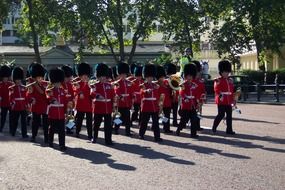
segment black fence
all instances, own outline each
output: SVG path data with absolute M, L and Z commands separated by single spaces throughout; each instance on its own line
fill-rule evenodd
M 239 100 L 244 101 L 253 101 L 251 100 L 258 101 L 265 101 L 276 102 L 285 101 L 285 84 L 281 84 L 277 83 L 273 84 L 250 84 L 246 82 L 244 83 L 236 83 L 235 86 L 235 90 L 239 88 L 241 89 L 241 95 Z M 207 81 L 206 84 L 207 97 L 212 97 L 214 96 L 214 92 L 213 81 Z

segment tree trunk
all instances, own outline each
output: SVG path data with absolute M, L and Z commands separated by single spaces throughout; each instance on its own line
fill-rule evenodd
M 119 47 L 120 59 L 121 61 L 125 61 L 124 43 L 123 34 L 123 24 L 121 12 L 121 1 L 119 0 L 117 0 L 117 5 L 116 3 L 117 9 L 118 23 L 117 32 L 119 43 Z
M 28 15 L 30 27 L 31 27 L 33 42 L 33 46 L 35 54 L 36 61 L 39 63 L 41 63 L 41 59 L 39 50 L 38 37 L 35 27 L 35 25 L 33 17 L 33 9 L 32 0 L 27 0 L 27 2 L 29 9 Z

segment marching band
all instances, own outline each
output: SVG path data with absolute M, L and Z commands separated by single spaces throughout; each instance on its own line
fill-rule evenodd
M 132 136 L 131 130 L 134 121 L 139 123 L 139 138 L 143 140 L 151 116 L 152 120 L 152 130 L 154 134 L 154 141 L 159 142 L 164 141 L 160 136 L 160 120 L 163 124 L 163 133 L 172 133 L 170 121 L 171 112 L 173 117 L 173 126 L 177 127 L 175 135 L 180 136 L 180 131 L 185 128 L 189 120 L 191 125 L 191 138 L 198 138 L 197 131 L 202 130 L 200 126 L 200 115 L 202 111 L 202 106 L 206 99 L 205 85 L 200 73 L 201 69 L 200 61 L 190 61 L 184 64 L 180 74 L 177 71 L 176 65 L 168 62 L 164 67 L 148 63 L 144 65 L 131 64 L 131 66 L 124 62 L 119 62 L 113 69 L 103 63 L 97 64 L 95 68 L 95 79 L 91 78 L 91 68 L 89 64 L 84 62 L 77 65 L 77 76 L 74 77 L 73 69 L 66 65 L 46 71 L 42 65 L 34 62 L 30 64 L 27 73 L 26 86 L 22 83 L 24 79 L 24 70 L 20 67 L 16 67 L 12 70 L 9 66 L 4 65 L 0 67 L 0 93 L 1 119 L 0 132 L 2 132 L 9 112 L 9 131 L 12 136 L 16 136 L 18 121 L 21 116 L 21 134 L 23 138 L 27 138 L 27 117 L 31 111 L 32 117 L 32 131 L 31 142 L 35 142 L 39 127 L 43 127 L 44 135 L 44 143 L 53 148 L 54 133 L 58 133 L 60 151 L 66 151 L 65 134 L 73 134 L 72 128 L 75 127 L 75 136 L 79 139 L 83 121 L 86 117 L 87 136 L 90 142 L 96 143 L 101 123 L 104 122 L 105 145 L 113 145 L 112 133 L 119 134 L 120 125 L 125 125 L 125 136 Z M 215 80 L 214 88 L 215 92 L 215 101 L 218 107 L 218 113 L 213 124 L 212 130 L 215 134 L 217 127 L 226 114 L 227 128 L 226 133 L 232 135 L 236 134 L 232 128 L 232 107 L 236 102 L 233 83 L 228 77 L 231 70 L 231 63 L 224 60 L 219 62 L 218 70 L 221 76 Z M 70 128 L 65 125 L 74 119 L 74 123 Z M 180 114 L 180 122 L 177 121 L 177 114 Z M 43 78 L 48 75 L 48 81 Z M 9 80 L 12 74 L 12 81 Z

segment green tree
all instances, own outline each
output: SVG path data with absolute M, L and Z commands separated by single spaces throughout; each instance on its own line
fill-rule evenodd
M 187 47 L 191 48 L 193 57 L 193 49 L 199 50 L 200 44 L 200 37 L 207 27 L 205 21 L 204 12 L 200 6 L 199 1 L 187 0 L 188 1 L 180 0 L 164 0 L 161 7 L 160 16 L 160 22 L 162 25 L 161 29 L 164 34 L 164 39 L 169 40 L 173 37 L 174 44 L 180 48 L 180 51 Z
M 200 0 L 201 5 L 209 17 L 212 18 L 217 27 L 213 30 L 212 41 L 218 50 L 220 54 L 227 53 L 234 58 L 238 54 L 251 49 L 253 43 L 255 44 L 259 64 L 262 65 L 263 63 L 262 57 L 266 51 L 270 51 L 274 53 L 280 53 L 280 47 L 284 44 L 285 28 L 285 5 L 283 0 L 274 0 L 270 1 L 264 0 L 226 0 L 222 1 Z

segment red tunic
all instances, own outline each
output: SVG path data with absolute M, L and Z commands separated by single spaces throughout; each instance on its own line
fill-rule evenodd
M 134 103 L 137 104 L 141 104 L 141 89 L 140 85 L 143 84 L 144 81 L 141 79 L 136 79 L 134 80 L 133 81 L 134 97 Z
M 141 111 L 144 112 L 158 112 L 159 110 L 159 100 L 160 96 L 159 91 L 159 85 L 158 85 L 155 83 L 146 83 L 145 81 L 145 83 L 141 85 L 141 96 L 142 100 L 141 101 Z
M 5 82 L 1 81 L 0 84 L 0 97 L 1 107 L 10 107 L 9 94 L 9 87 L 13 85 L 14 85 L 14 83 L 10 81 Z
M 62 86 L 65 91 L 66 96 L 68 101 L 73 101 L 74 97 L 74 93 L 72 83 L 70 82 L 64 82 L 63 81 Z
M 111 83 L 105 82 L 107 83 L 105 83 L 98 82 L 91 86 L 91 96 L 93 99 L 93 113 L 96 114 L 111 114 L 113 110 L 113 101 L 115 94 L 114 89 Z
M 128 80 L 124 80 L 120 79 L 119 80 L 115 82 L 115 92 L 119 99 L 118 107 L 123 108 L 131 108 L 132 106 L 132 98 L 134 90 L 133 87 L 133 83 Z
M 9 99 L 12 111 L 22 111 L 27 109 L 27 103 L 26 94 L 27 90 L 25 86 L 23 85 L 14 85 L 9 87 Z
M 168 80 L 164 80 L 162 84 L 160 84 L 159 90 L 159 94 L 163 94 L 165 95 L 163 105 L 164 108 L 168 108 L 172 107 L 172 90 L 169 85 Z
M 88 83 L 89 82 L 80 81 L 76 83 L 73 86 L 75 101 L 75 109 L 80 112 L 92 112 L 92 103 L 90 93 L 90 87 Z
M 182 85 L 182 86 L 179 92 L 181 99 L 181 110 L 192 110 L 197 108 L 198 92 L 198 85 L 192 82 L 187 82 L 185 81 Z
M 196 83 L 198 86 L 197 94 L 199 102 L 203 102 L 205 98 L 206 93 L 204 81 L 203 79 L 195 79 L 194 78 L 193 83 Z
M 232 79 L 228 78 L 224 78 L 220 77 L 220 78 L 215 79 L 214 85 L 215 97 L 215 103 L 219 105 L 229 105 L 233 104 L 234 100 L 234 87 Z
M 62 87 L 58 88 L 54 87 L 50 89 L 47 89 L 46 92 L 46 96 L 48 101 L 47 114 L 49 119 L 64 120 L 65 118 L 65 113 L 67 100 L 65 91 Z
M 35 82 L 28 85 L 27 98 L 28 102 L 31 103 L 31 111 L 38 114 L 46 114 L 48 101 L 47 100 L 45 92 L 48 82 L 46 81 L 43 81 L 39 82 Z

